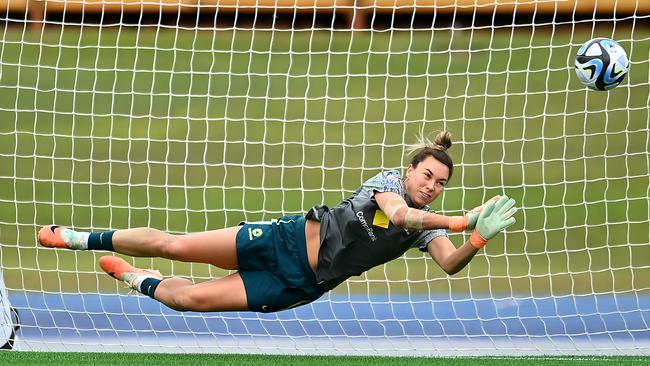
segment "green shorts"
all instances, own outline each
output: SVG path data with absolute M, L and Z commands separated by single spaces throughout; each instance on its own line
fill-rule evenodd
M 245 223 L 237 234 L 236 243 L 239 274 L 243 280 L 246 292 L 249 310 L 261 312 L 272 312 L 288 309 L 315 301 L 327 291 L 317 284 L 315 275 L 309 264 L 306 249 L 305 226 L 306 219 L 301 216 L 286 216 L 270 222 L 252 223 Z

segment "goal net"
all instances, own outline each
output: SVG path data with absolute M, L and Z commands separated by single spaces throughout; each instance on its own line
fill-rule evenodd
M 646 1 L 438 1 L 436 8 L 423 1 L 268 1 L 158 2 L 64 1 L 3 2 L 0 64 L 0 259 L 9 296 L 22 321 L 15 347 L 26 350 L 434 355 L 509 354 L 650 354 L 650 119 L 648 109 L 650 101 L 650 8 Z M 97 268 L 98 253 L 38 248 L 34 235 L 41 226 L 52 223 L 90 231 L 148 226 L 178 234 L 235 226 L 241 221 L 271 220 L 285 214 L 304 214 L 313 204 L 335 205 L 381 169 L 404 169 L 406 149 L 420 132 L 431 135 L 444 128 L 453 132 L 456 171 L 444 195 L 431 206 L 438 212 L 457 216 L 499 193 L 514 197 L 518 204 L 517 223 L 495 239 L 460 273 L 448 277 L 429 256 L 415 250 L 392 262 L 352 278 L 312 304 L 279 313 L 185 313 L 172 311 L 144 296 L 132 294 Z M 574 55 L 581 44 L 594 37 L 614 38 L 626 49 L 632 68 L 623 84 L 609 92 L 587 91 L 573 72 Z M 132 263 L 201 282 L 229 273 L 213 267 L 158 259 L 129 259 Z M 457 246 L 469 238 L 464 233 L 449 235 Z

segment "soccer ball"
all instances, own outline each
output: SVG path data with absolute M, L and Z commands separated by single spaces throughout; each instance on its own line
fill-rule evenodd
M 575 70 L 581 82 L 591 89 L 603 91 L 612 89 L 619 85 L 624 79 L 629 69 L 629 64 L 625 50 L 616 42 L 610 39 L 604 38 L 595 38 L 584 43 L 578 51 L 575 60 Z

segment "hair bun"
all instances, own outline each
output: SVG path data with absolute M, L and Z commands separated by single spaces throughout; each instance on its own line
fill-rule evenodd
M 451 133 L 450 132 L 445 130 L 438 133 L 439 134 L 435 137 L 434 144 L 436 144 L 432 147 L 437 150 L 443 151 L 447 151 L 452 145 Z

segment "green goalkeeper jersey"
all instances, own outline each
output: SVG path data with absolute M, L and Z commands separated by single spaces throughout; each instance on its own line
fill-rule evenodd
M 333 208 L 322 205 L 312 208 L 307 215 L 308 219 L 321 221 L 320 237 L 321 243 L 316 276 L 319 285 L 328 290 L 332 289 L 350 277 L 358 275 L 376 266 L 397 258 L 410 248 L 418 248 L 422 251 L 427 251 L 427 246 L 430 241 L 439 236 L 448 235 L 444 229 L 415 231 L 396 227 L 380 209 L 374 197 L 375 192 L 393 192 L 401 195 L 410 207 L 414 206 L 405 190 L 402 178 L 398 170 L 386 170 L 368 180 L 351 196 Z M 429 212 L 433 211 L 426 205 L 425 207 L 414 207 Z

